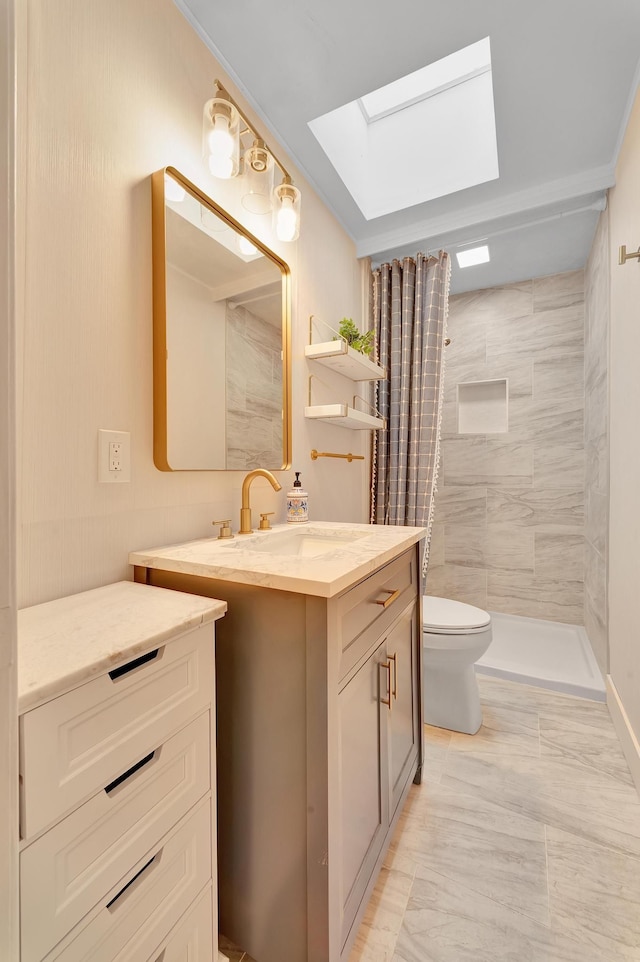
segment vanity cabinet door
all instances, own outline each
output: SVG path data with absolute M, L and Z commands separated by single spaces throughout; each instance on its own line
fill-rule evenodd
M 385 839 L 388 822 L 388 800 L 386 756 L 385 714 L 388 709 L 380 700 L 389 696 L 384 643 L 381 644 L 342 689 L 338 697 L 338 730 L 340 843 L 339 848 L 340 869 L 341 945 L 346 940 Z
M 418 676 L 416 662 L 416 602 L 407 607 L 386 638 L 386 657 L 391 664 L 391 681 L 392 693 L 391 710 L 387 712 L 388 763 L 389 821 L 393 818 L 407 782 L 414 769 L 419 747 L 419 689 L 416 681 Z

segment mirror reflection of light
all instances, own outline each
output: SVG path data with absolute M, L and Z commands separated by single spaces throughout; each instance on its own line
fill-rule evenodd
M 248 256 L 256 255 L 260 253 L 258 249 L 246 238 L 242 236 L 238 236 L 238 247 L 241 253 Z
M 284 196 L 281 201 L 281 205 L 277 212 L 276 219 L 276 234 L 279 240 L 285 242 L 292 241 L 295 236 L 297 225 L 297 215 L 291 198 Z
M 167 200 L 177 203 L 183 201 L 186 195 L 185 189 L 169 176 L 165 174 L 165 196 Z

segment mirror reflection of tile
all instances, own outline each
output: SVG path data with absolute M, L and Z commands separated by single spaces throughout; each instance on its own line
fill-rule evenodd
M 249 309 L 239 306 L 232 308 L 227 305 L 226 318 L 227 333 L 226 360 L 227 394 L 226 415 L 226 431 L 227 441 L 226 464 L 228 469 L 251 469 L 262 465 L 281 465 L 283 448 L 282 395 L 281 329 L 252 313 Z

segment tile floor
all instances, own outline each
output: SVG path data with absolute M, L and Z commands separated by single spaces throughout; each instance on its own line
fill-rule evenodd
M 479 676 L 484 726 L 472 737 L 425 726 L 424 781 L 411 791 L 348 962 L 640 962 L 640 803 L 605 705 L 486 676 Z

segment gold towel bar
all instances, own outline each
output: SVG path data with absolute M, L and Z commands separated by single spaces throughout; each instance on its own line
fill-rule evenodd
M 315 449 L 311 449 L 311 459 L 315 461 L 319 458 L 323 457 L 327 457 L 345 459 L 350 463 L 354 460 L 365 460 L 364 456 L 360 455 L 355 455 L 351 453 L 345 454 L 325 452 L 319 452 Z
M 623 265 L 627 260 L 634 258 L 640 259 L 640 248 L 636 251 L 627 253 L 626 245 L 622 245 L 619 249 L 619 265 Z

